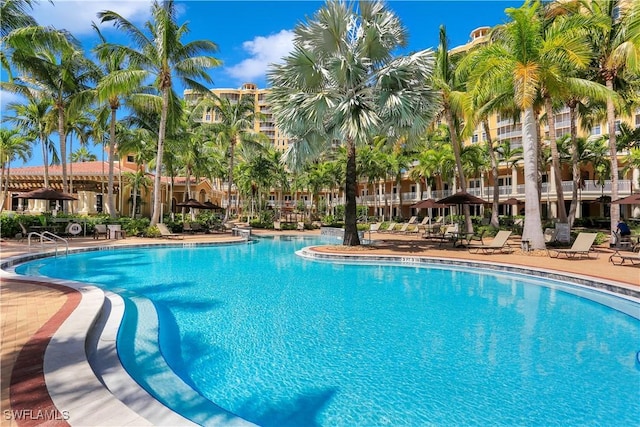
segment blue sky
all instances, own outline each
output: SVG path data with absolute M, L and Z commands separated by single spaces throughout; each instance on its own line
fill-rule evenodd
M 261 89 L 267 85 L 265 75 L 269 64 L 276 62 L 290 51 L 293 30 L 297 24 L 312 16 L 323 5 L 322 1 L 235 1 L 196 0 L 176 2 L 180 11 L 179 22 L 188 22 L 190 32 L 184 40 L 209 39 L 216 43 L 220 49 L 215 56 L 223 62 L 222 66 L 211 70 L 214 88 L 236 88 L 247 82 L 256 83 Z M 417 1 L 390 0 L 386 4 L 397 13 L 409 33 L 409 43 L 406 52 L 437 47 L 439 26 L 446 25 L 450 48 L 467 43 L 471 30 L 481 26 L 492 26 L 506 22 L 505 7 L 519 7 L 523 1 L 500 0 L 450 1 L 425 0 Z M 97 21 L 96 13 L 103 10 L 114 10 L 140 26 L 149 18 L 150 2 L 146 0 L 113 1 L 105 0 L 89 0 L 75 1 L 54 0 L 54 6 L 45 0 L 41 0 L 32 13 L 40 24 L 68 30 L 82 42 L 85 49 L 89 50 L 97 43 L 90 22 Z M 107 39 L 121 43 L 126 42 L 113 27 L 106 25 L 101 27 Z M 4 106 L 15 99 L 12 94 L 0 93 L 0 100 L 4 115 Z M 42 164 L 38 153 L 39 147 L 34 148 L 34 157 L 26 164 L 33 165 Z

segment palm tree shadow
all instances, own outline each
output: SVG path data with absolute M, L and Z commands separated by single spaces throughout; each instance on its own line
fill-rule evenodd
M 261 399 L 253 398 L 248 399 L 240 409 L 240 414 L 259 412 L 251 421 L 259 425 L 266 427 L 283 427 L 288 426 L 297 427 L 302 426 L 309 427 L 320 426 L 318 418 L 322 411 L 326 408 L 337 391 L 336 387 L 319 390 L 310 390 L 302 395 L 291 401 L 285 402 L 273 402 L 267 407 L 261 410 L 255 408 L 256 402 Z

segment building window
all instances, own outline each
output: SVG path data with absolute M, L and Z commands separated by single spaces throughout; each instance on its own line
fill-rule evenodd
M 206 114 L 205 119 L 207 121 L 211 121 L 211 116 L 210 114 Z
M 472 137 L 472 143 L 477 143 L 478 141 L 478 134 L 476 133 L 474 133 Z
M 127 162 L 131 163 L 135 163 L 135 160 L 133 155 L 128 155 L 127 158 Z
M 599 124 L 597 125 L 595 125 L 591 130 L 591 135 L 600 135 L 601 133 L 601 125 Z
M 482 141 L 486 141 L 487 139 L 486 132 L 482 132 Z
M 620 127 L 621 123 L 620 120 L 616 120 L 614 123 L 615 132 L 617 133 L 620 132 Z
M 637 114 L 635 117 L 635 126 L 636 128 L 640 128 L 640 114 Z

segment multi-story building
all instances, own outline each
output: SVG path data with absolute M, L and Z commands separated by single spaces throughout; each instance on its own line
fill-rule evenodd
M 272 147 L 279 151 L 284 152 L 288 147 L 289 143 L 289 139 L 284 133 L 280 131 L 276 125 L 271 108 L 266 99 L 269 89 L 259 89 L 254 83 L 245 83 L 240 88 L 234 89 L 229 88 L 211 89 L 210 91 L 221 99 L 227 99 L 232 102 L 237 101 L 242 97 L 253 97 L 256 114 L 259 113 L 255 121 L 253 131 L 260 132 L 268 138 Z M 213 123 L 219 120 L 215 111 L 208 110 L 203 112 L 202 120 L 207 123 Z M 191 99 L 196 99 L 198 95 L 189 90 L 185 90 L 184 96 L 187 101 Z

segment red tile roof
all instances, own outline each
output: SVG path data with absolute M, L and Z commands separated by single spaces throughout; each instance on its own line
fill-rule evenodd
M 83 162 L 67 164 L 67 173 L 77 176 L 108 175 L 109 166 L 108 162 L 96 161 L 92 161 L 90 162 Z M 26 176 L 31 175 L 40 176 L 44 175 L 44 166 L 26 166 L 28 167 L 12 168 L 11 171 L 11 176 Z M 62 176 L 62 165 L 53 165 L 48 167 L 50 176 Z M 120 168 L 116 161 L 114 164 L 114 173 L 118 174 L 121 172 L 135 172 L 135 169 L 129 168 L 124 166 Z

